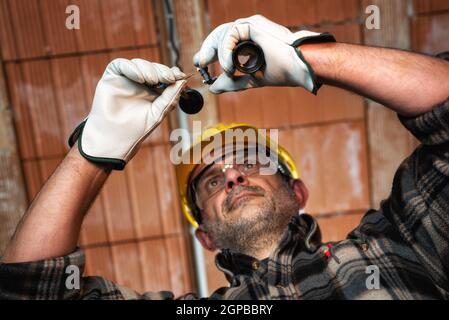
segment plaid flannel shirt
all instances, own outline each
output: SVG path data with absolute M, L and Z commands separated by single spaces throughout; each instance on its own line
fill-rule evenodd
M 209 299 L 449 299 L 449 100 L 426 113 L 414 118 L 399 117 L 401 122 L 421 141 L 421 145 L 399 167 L 394 178 L 391 195 L 381 203 L 381 210 L 369 210 L 362 219 L 360 225 L 349 234 L 345 240 L 330 244 L 321 242 L 318 224 L 314 218 L 306 214 L 295 216 L 288 225 L 278 246 L 269 258 L 260 261 L 252 257 L 224 250 L 216 256 L 217 267 L 224 272 L 229 282 L 229 286 L 217 289 Z M 68 275 L 65 271 L 67 266 L 76 265 L 83 272 L 85 256 L 80 249 L 66 256 L 26 263 L 0 264 L 0 298 L 15 299 L 174 299 L 173 293 L 165 291 L 140 294 L 130 289 L 119 286 L 102 277 L 81 277 L 80 289 L 67 289 L 65 283 Z M 370 288 L 367 284 L 372 266 L 378 270 L 379 288 Z M 178 298 L 183 299 L 196 299 L 197 295 L 190 293 Z

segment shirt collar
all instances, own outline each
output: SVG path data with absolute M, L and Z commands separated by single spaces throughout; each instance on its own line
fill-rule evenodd
M 302 213 L 292 217 L 284 232 L 278 245 L 268 259 L 276 259 L 276 257 L 287 252 L 292 252 L 292 249 L 299 246 L 301 250 L 312 252 L 316 250 L 321 243 L 321 233 L 317 222 L 315 218 L 308 214 Z M 248 274 L 253 272 L 258 269 L 260 265 L 265 263 L 267 259 L 261 261 L 251 256 L 235 252 L 225 249 L 216 255 L 215 262 L 218 269 L 225 273 L 226 278 L 231 282 L 232 278 L 236 275 L 241 274 Z

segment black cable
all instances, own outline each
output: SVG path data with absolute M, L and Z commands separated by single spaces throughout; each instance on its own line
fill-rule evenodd
M 186 87 L 183 91 L 180 97 L 179 103 L 180 109 L 184 112 L 188 114 L 195 114 L 200 112 L 204 104 L 203 96 L 197 91 L 193 89 Z M 164 0 L 165 13 L 166 19 L 166 23 L 168 30 L 169 45 L 171 50 L 172 62 L 175 66 L 179 67 L 179 49 L 176 43 L 175 26 L 171 0 Z
M 174 18 L 170 0 L 164 0 L 166 15 L 167 24 L 169 37 L 169 42 L 172 52 L 174 56 L 174 65 L 179 67 L 179 50 L 176 44 L 175 34 L 174 23 Z

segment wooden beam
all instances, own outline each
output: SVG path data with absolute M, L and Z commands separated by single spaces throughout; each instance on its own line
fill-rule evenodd
M 400 123 L 397 117 L 396 113 L 372 101 L 367 100 L 366 105 L 367 132 L 369 151 L 370 175 L 371 195 L 370 199 L 372 208 L 378 208 L 381 200 L 385 199 L 390 193 L 394 174 L 399 165 L 413 150 L 417 145 L 417 141 Z M 368 16 L 365 12 L 365 8 L 369 5 L 375 5 L 379 7 L 380 11 L 380 30 L 373 29 L 369 30 L 363 24 L 364 42 L 367 45 L 389 47 L 407 50 L 410 50 L 410 32 L 408 12 L 408 7 L 409 1 L 405 0 L 361 0 L 362 17 Z
M 3 68 L 3 63 L 0 63 L 0 256 L 1 256 L 15 230 L 16 227 L 27 207 L 27 198 L 24 184 L 22 171 L 12 119 L 12 114 L 8 100 L 7 88 Z

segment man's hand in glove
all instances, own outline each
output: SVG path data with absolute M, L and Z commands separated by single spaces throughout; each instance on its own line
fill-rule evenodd
M 271 21 L 260 15 L 256 15 L 248 18 L 239 19 L 234 22 L 221 25 L 211 32 L 202 45 L 200 50 L 193 58 L 194 64 L 199 67 L 204 67 L 218 59 L 221 66 L 224 71 L 210 88 L 210 92 L 217 93 L 232 91 L 237 91 L 251 88 L 267 86 L 300 86 L 315 94 L 320 85 L 318 83 L 311 67 L 305 60 L 297 46 L 306 43 L 326 42 L 335 41 L 333 36 L 327 33 L 318 33 L 307 31 L 301 31 L 293 33 L 286 28 Z M 238 76 L 234 75 L 235 68 L 232 61 L 232 51 L 238 43 L 245 40 L 252 40 L 263 49 L 266 65 L 263 71 L 254 74 Z
M 78 139 L 78 148 L 83 157 L 95 163 L 110 164 L 115 169 L 123 169 L 126 164 L 135 154 L 140 144 L 161 122 L 164 118 L 177 104 L 182 90 L 186 83 L 186 75 L 176 67 L 170 68 L 166 66 L 140 59 L 129 60 L 120 58 L 112 61 L 107 67 L 96 88 L 91 111 L 88 116 L 75 130 L 69 139 L 69 144 L 73 145 Z M 160 95 L 150 88 L 161 83 L 169 85 Z

